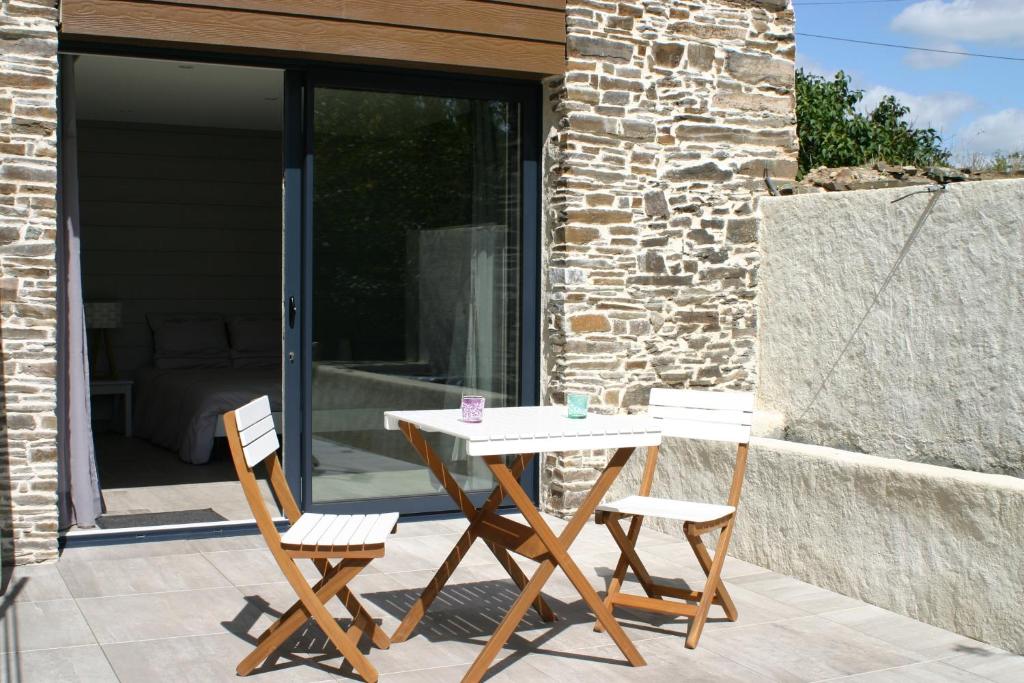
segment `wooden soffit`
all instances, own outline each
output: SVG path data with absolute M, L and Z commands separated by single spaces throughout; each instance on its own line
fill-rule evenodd
M 61 38 L 66 41 L 109 43 L 320 60 L 328 60 L 532 77 L 564 73 L 565 63 L 565 0 L 265 0 L 61 0 Z

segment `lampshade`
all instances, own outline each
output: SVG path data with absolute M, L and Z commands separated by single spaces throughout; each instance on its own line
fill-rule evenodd
M 120 327 L 121 323 L 121 303 L 116 301 L 106 301 L 104 302 L 86 302 L 84 305 L 84 312 L 86 327 L 92 329 L 111 329 Z

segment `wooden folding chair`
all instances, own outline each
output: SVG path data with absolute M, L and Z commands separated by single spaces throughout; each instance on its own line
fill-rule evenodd
M 378 673 L 357 645 L 365 633 L 376 647 L 388 649 L 390 640 L 346 585 L 373 559 L 384 555 L 386 537 L 396 529 L 398 513 L 359 515 L 340 515 L 301 513 L 288 487 L 278 455 L 279 445 L 268 398 L 264 396 L 224 415 L 224 426 L 237 473 L 259 529 L 282 572 L 298 596 L 298 600 L 258 638 L 256 647 L 237 667 L 237 675 L 249 674 L 311 618 L 361 677 L 368 682 L 378 681 Z M 282 535 L 273 523 L 273 515 L 262 497 L 253 468 L 261 462 L 265 464 L 271 489 L 291 525 Z M 352 621 L 347 633 L 338 624 L 324 605 L 336 595 L 352 616 Z M 295 560 L 301 558 L 311 559 L 321 574 L 321 579 L 310 587 Z M 332 565 L 330 559 L 340 560 Z
M 597 524 L 605 524 L 622 552 L 609 584 L 605 605 L 612 611 L 616 606 L 690 618 L 685 647 L 696 648 L 712 603 L 721 605 L 730 621 L 737 620 L 737 610 L 720 577 L 734 525 L 747 461 L 754 401 L 753 393 L 660 389 L 652 389 L 650 399 L 650 415 L 661 422 L 663 435 L 701 440 L 737 443 L 736 461 L 726 505 L 678 501 L 650 496 L 659 454 L 659 446 L 649 448 L 638 495 L 600 505 L 595 514 Z M 655 517 L 682 522 L 683 532 L 707 578 L 703 591 L 685 590 L 655 582 L 637 554 L 636 545 L 644 517 Z M 621 592 L 621 586 L 628 566 L 632 569 L 646 595 L 641 596 Z M 701 538 L 704 534 L 722 529 L 713 559 Z M 624 518 L 630 518 L 629 530 L 625 532 L 619 523 Z

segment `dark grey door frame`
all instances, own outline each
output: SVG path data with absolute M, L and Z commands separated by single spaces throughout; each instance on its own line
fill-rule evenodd
M 312 335 L 312 270 L 310 263 L 313 228 L 313 92 L 316 87 L 509 100 L 519 104 L 521 119 L 521 197 L 520 274 L 519 405 L 535 405 L 539 403 L 540 159 L 540 85 L 535 83 L 443 75 L 354 69 L 341 72 L 337 70 L 296 70 L 286 72 L 284 138 L 284 260 L 283 297 L 285 328 L 284 415 L 284 465 L 286 477 L 303 510 L 336 513 L 396 510 L 406 515 L 454 513 L 454 502 L 444 493 L 327 504 L 312 504 L 311 448 L 312 414 L 310 406 L 312 371 L 311 345 Z M 538 492 L 539 464 L 534 462 L 523 475 L 524 488 L 536 499 Z M 475 505 L 481 504 L 488 492 L 469 494 Z

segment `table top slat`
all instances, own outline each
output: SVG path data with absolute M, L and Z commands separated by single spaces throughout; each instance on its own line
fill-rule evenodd
M 468 456 L 504 455 L 529 452 L 591 450 L 659 445 L 661 440 L 661 427 L 657 421 L 645 415 L 612 415 L 590 414 L 584 419 L 569 419 L 563 406 L 486 408 L 482 423 L 469 423 L 461 421 L 461 411 L 457 409 L 445 410 L 389 411 L 385 413 L 385 428 L 396 431 L 402 421 L 415 425 L 422 431 L 444 433 L 465 441 Z

